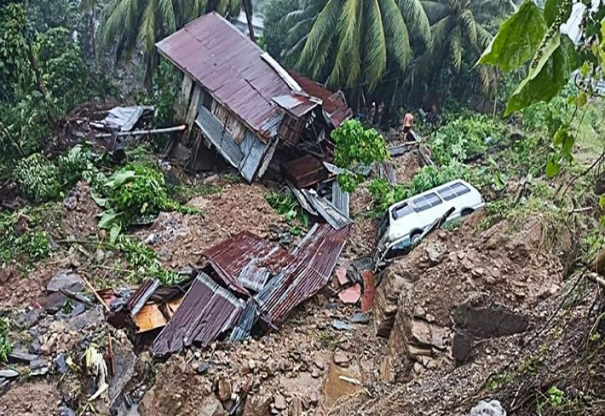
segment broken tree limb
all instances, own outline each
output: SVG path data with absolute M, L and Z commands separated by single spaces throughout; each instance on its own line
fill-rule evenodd
M 605 289 L 605 278 L 596 273 L 588 273 L 587 276 L 588 278 L 598 284 L 603 289 Z
M 187 130 L 187 125 L 182 125 L 173 127 L 157 129 L 145 130 L 138 130 L 129 132 L 107 133 L 103 133 L 95 135 L 95 138 L 107 138 L 125 136 L 139 136 L 155 134 L 162 134 L 183 131 Z
M 591 269 L 595 272 L 602 275 L 605 270 L 605 249 L 601 249 L 597 254 L 591 263 Z
M 98 293 L 90 283 L 84 276 L 81 276 L 83 281 L 87 287 L 93 294 L 95 297 L 101 304 L 107 312 L 110 312 L 110 309 L 105 303 L 101 297 Z

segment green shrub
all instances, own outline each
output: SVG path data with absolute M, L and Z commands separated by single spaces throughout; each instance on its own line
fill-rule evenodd
M 126 260 L 131 268 L 132 272 L 130 278 L 133 283 L 137 283 L 146 278 L 157 278 L 165 285 L 172 285 L 183 279 L 182 276 L 175 272 L 163 269 L 159 254 L 136 238 L 131 237 L 121 236 L 116 244 L 116 248 L 124 254 Z
M 462 161 L 476 154 L 483 153 L 488 147 L 486 140 L 489 136 L 496 140 L 500 140 L 504 130 L 503 125 L 483 115 L 475 115 L 468 117 L 462 117 L 451 121 L 443 126 L 431 136 L 429 141 L 432 151 L 433 161 L 439 165 L 446 165 L 453 161 Z
M 332 132 L 331 136 L 336 145 L 335 157 L 334 162 L 336 166 L 347 170 L 345 173 L 338 175 L 338 182 L 343 191 L 350 192 L 354 192 L 357 186 L 364 181 L 362 170 L 374 163 L 379 163 L 385 161 L 388 157 L 388 152 L 384 138 L 373 128 L 367 129 L 357 120 L 348 120 L 340 127 Z
M 0 362 L 6 362 L 8 359 L 8 355 L 13 351 L 13 346 L 8 337 L 9 327 L 9 323 L 8 318 L 0 318 Z
M 305 228 L 309 226 L 309 217 L 306 211 L 301 206 L 296 198 L 290 194 L 285 194 L 280 192 L 272 191 L 265 197 L 270 206 L 286 219 L 286 221 L 291 225 L 294 221 L 298 221 Z
M 40 153 L 36 153 L 20 161 L 15 168 L 14 175 L 15 180 L 25 194 L 37 202 L 49 201 L 58 197 L 60 193 L 59 172 L 56 166 L 53 164 Z
M 97 177 L 100 172 L 93 163 L 94 155 L 88 147 L 83 145 L 77 145 L 59 157 L 57 164 L 58 165 L 59 179 L 61 186 L 66 190 L 70 189 L 78 182 L 83 179 L 89 181 L 93 186 L 98 184 Z

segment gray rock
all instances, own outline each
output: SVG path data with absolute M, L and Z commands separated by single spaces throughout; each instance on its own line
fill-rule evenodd
M 76 413 L 70 408 L 66 406 L 61 406 L 59 409 L 59 415 L 62 416 L 76 416 Z
M 352 326 L 340 320 L 334 320 L 332 324 L 332 327 L 335 329 L 343 331 L 350 331 L 353 329 Z
M 60 374 L 64 374 L 68 372 L 69 371 L 69 367 L 67 366 L 66 359 L 64 354 L 60 354 L 54 359 L 54 363 L 57 370 Z
M 279 394 L 277 394 L 274 398 L 274 403 L 275 409 L 280 410 L 284 410 L 287 408 L 287 404 L 286 400 L 283 395 Z
M 368 313 L 355 313 L 351 318 L 351 322 L 355 324 L 369 324 L 370 320 L 370 314 Z
M 41 345 L 40 341 L 38 337 L 34 337 L 32 341 L 28 347 L 28 352 L 31 354 L 35 355 L 39 355 L 41 352 Z
M 472 408 L 470 414 L 467 416 L 507 416 L 507 412 L 504 410 L 499 401 L 493 400 L 489 402 L 484 401 L 480 401 L 477 405 Z
M 205 363 L 200 364 L 196 369 L 196 373 L 200 375 L 206 374 L 208 371 L 210 367 L 208 363 L 205 362 Z
M 65 304 L 67 297 L 63 293 L 59 292 L 53 292 L 44 300 L 43 305 L 45 311 L 49 314 L 54 315 L 62 309 Z
M 16 362 L 23 363 L 29 363 L 38 359 L 39 359 L 39 355 L 30 354 L 22 350 L 16 349 L 14 351 L 9 354 L 8 358 L 9 362 L 16 363 Z
M 339 365 L 344 366 L 348 365 L 349 361 L 349 358 L 345 352 L 341 351 L 336 351 L 334 355 L 334 362 Z
M 26 330 L 36 325 L 44 315 L 44 310 L 40 308 L 36 308 L 29 311 L 24 312 L 18 315 L 13 322 L 19 329 Z
M 5 370 L 0 370 L 0 379 L 13 379 L 19 377 L 20 374 L 17 371 L 9 369 L 3 369 Z
M 41 359 L 38 359 L 31 362 L 30 363 L 30 376 L 34 377 L 37 376 L 42 376 L 46 375 L 49 371 L 49 365 Z
M 58 292 L 62 289 L 66 289 L 75 292 L 82 292 L 84 289 L 84 283 L 80 276 L 67 269 L 60 269 L 51 279 L 47 286 L 47 290 L 49 293 Z
M 0 397 L 2 397 L 5 393 L 9 391 L 10 387 L 10 380 L 0 379 Z

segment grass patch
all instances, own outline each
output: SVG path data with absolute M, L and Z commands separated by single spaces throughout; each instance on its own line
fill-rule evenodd
M 200 184 L 196 185 L 182 185 L 178 186 L 173 189 L 173 195 L 174 199 L 181 203 L 186 203 L 192 199 L 199 196 L 209 196 L 219 194 L 221 193 L 222 189 L 220 186 L 213 184 Z
M 9 327 L 10 326 L 8 318 L 4 318 L 0 317 L 0 362 L 6 362 L 8 359 L 8 355 L 13 351 L 13 346 L 8 337 Z
M 272 191 L 266 195 L 266 199 L 270 206 L 283 216 L 288 223 L 288 224 L 293 225 L 298 224 L 304 228 L 309 228 L 309 217 L 306 211 L 301 206 L 296 198 L 291 193 L 283 193 L 275 191 Z
M 336 337 L 328 332 L 324 331 L 319 334 L 319 340 L 323 346 L 327 349 L 331 351 L 335 351 L 339 344 L 339 343 Z

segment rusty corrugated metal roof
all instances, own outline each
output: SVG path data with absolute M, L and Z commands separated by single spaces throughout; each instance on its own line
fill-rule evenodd
M 343 122 L 352 117 L 353 111 L 348 107 L 344 95 L 341 91 L 333 92 L 329 90 L 320 84 L 301 75 L 292 71 L 288 71 L 294 80 L 298 83 L 305 93 L 322 100 L 322 107 L 324 112 L 335 127 L 339 127 Z
M 218 275 L 231 287 L 244 287 L 258 292 L 264 287 L 269 277 L 288 265 L 294 258 L 288 251 L 273 243 L 256 236 L 248 232 L 243 232 L 207 250 L 204 254 Z
M 265 288 L 255 296 L 261 318 L 271 325 L 280 324 L 292 310 L 305 301 L 313 296 L 326 285 L 334 269 L 346 242 L 350 230 L 350 226 L 337 230 L 326 224 L 316 224 L 303 239 L 293 254 L 297 258 L 283 272 L 273 278 Z
M 262 58 L 263 50 L 221 16 L 212 12 L 199 18 L 157 44 L 159 52 L 210 92 L 215 99 L 235 114 L 252 130 L 265 140 L 275 135 L 283 112 L 272 103 L 272 98 L 290 94 L 291 89 L 272 67 Z
M 231 292 L 221 287 L 206 274 L 200 273 L 192 285 L 180 306 L 168 324 L 154 341 L 151 351 L 155 356 L 164 356 L 168 354 L 177 352 L 195 343 L 205 348 L 222 333 L 234 326 L 245 307 L 245 303 L 240 299 L 236 298 Z

